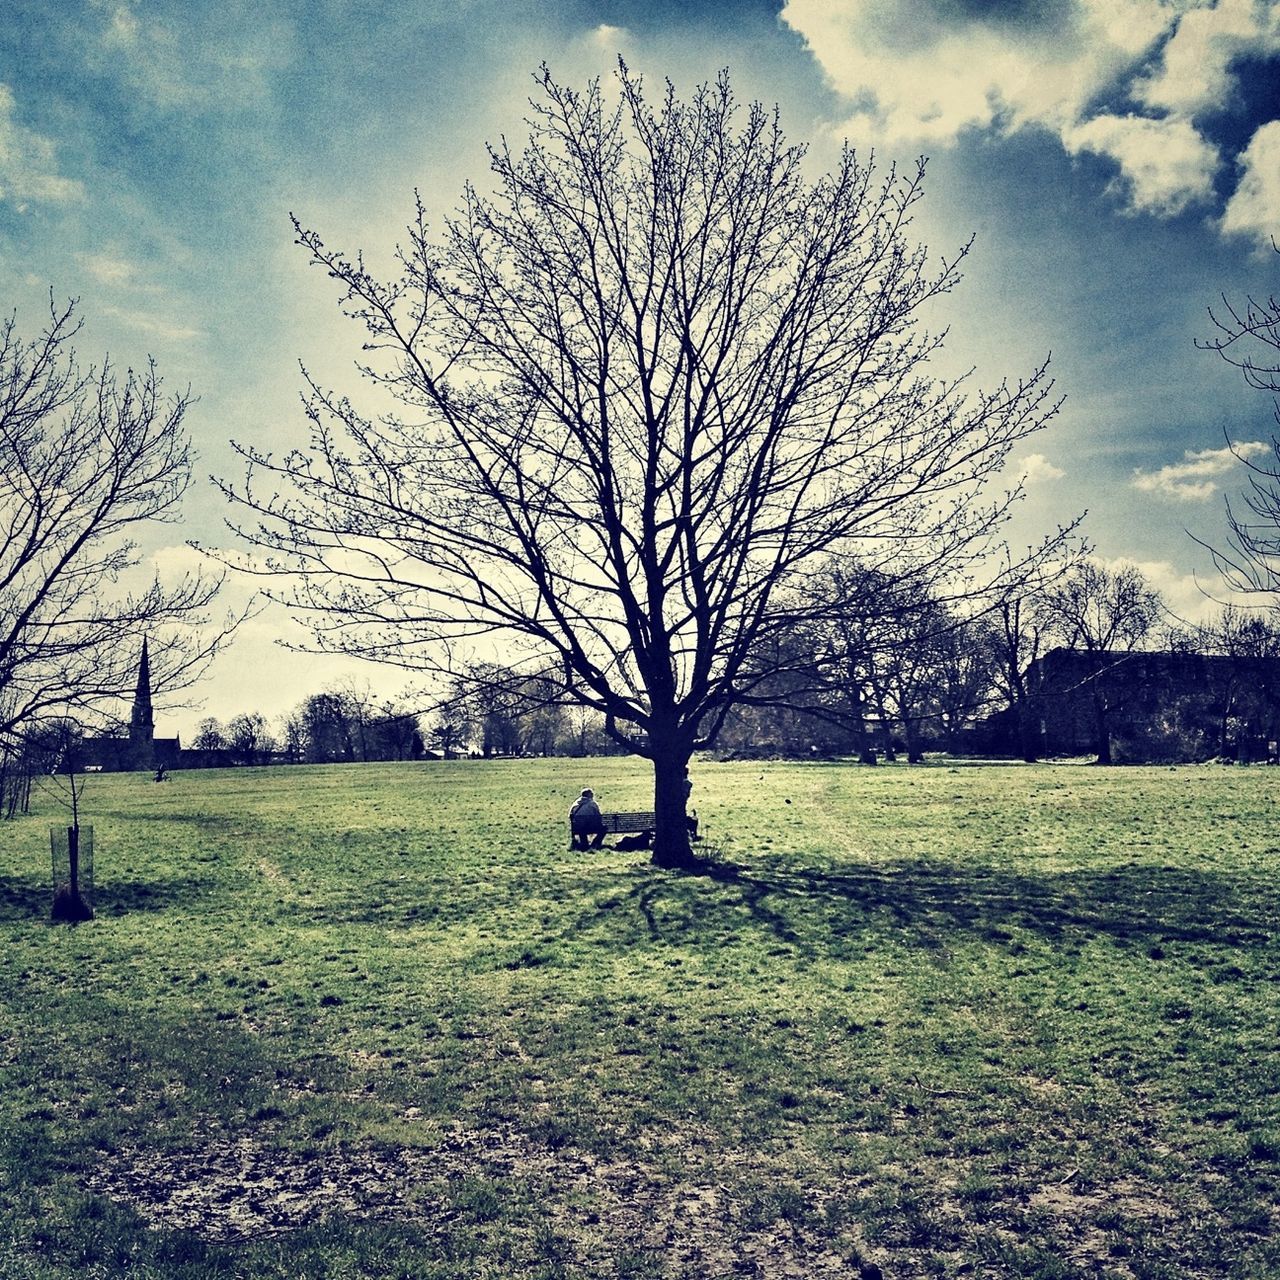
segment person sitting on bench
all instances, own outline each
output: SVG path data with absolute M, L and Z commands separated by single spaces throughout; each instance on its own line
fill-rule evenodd
M 600 808 L 594 797 L 593 790 L 584 789 L 569 811 L 572 838 L 570 849 L 602 848 L 605 830 Z M 592 843 L 588 844 L 588 836 L 594 836 Z

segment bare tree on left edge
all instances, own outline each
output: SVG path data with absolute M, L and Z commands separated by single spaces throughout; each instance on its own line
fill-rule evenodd
M 104 719 L 115 701 L 133 693 L 141 638 L 149 640 L 153 690 L 168 695 L 192 685 L 233 628 L 234 618 L 210 625 L 209 611 L 222 580 L 196 572 L 167 585 L 157 578 L 130 589 L 142 557 L 133 536 L 147 522 L 174 522 L 191 480 L 192 450 L 182 422 L 191 401 L 189 393 L 165 396 L 154 362 L 120 374 L 109 362 L 84 371 L 72 345 L 80 327 L 74 300 L 60 307 L 51 302 L 48 323 L 36 337 L 23 337 L 14 315 L 0 325 L 0 754 L 16 750 L 32 726 L 51 716 Z

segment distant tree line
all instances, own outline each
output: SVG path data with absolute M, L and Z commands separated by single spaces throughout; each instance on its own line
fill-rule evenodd
M 272 726 L 259 711 L 237 713 L 224 723 L 213 716 L 201 720 L 190 748 L 204 758 L 194 762 L 210 765 L 249 765 L 275 763 L 332 763 L 420 759 L 425 751 L 419 715 L 401 700 L 376 697 L 371 690 L 352 683 L 311 694 Z
M 1009 711 L 1020 728 L 1020 753 L 1030 760 L 1037 754 L 1040 710 L 1026 681 L 1031 665 L 1054 649 L 1115 657 L 1145 651 L 1267 658 L 1280 656 L 1280 624 L 1273 613 L 1225 605 L 1204 623 L 1190 624 L 1173 615 L 1157 588 L 1134 566 L 1107 567 L 1083 556 L 1035 585 L 983 608 L 964 608 L 919 591 L 867 581 L 858 596 L 862 604 L 825 627 L 798 632 L 780 642 L 794 649 L 790 666 L 784 673 L 775 653 L 766 663 L 773 671 L 730 717 L 721 736 L 721 748 L 729 755 L 858 755 L 867 763 L 900 755 L 917 762 L 926 750 L 963 750 L 968 729 L 995 712 Z M 1117 682 L 1098 681 L 1090 690 L 1100 727 L 1100 752 L 1106 754 L 1106 717 L 1123 709 Z M 1243 717 L 1245 691 L 1232 689 L 1217 700 Z M 1231 752 L 1229 725 L 1223 722 L 1220 752 Z
M 1225 606 L 1211 620 L 1195 626 L 1175 618 L 1152 583 L 1134 566 L 1110 568 L 1081 557 L 1026 590 L 984 607 L 941 599 L 924 587 L 866 570 L 830 568 L 810 586 L 858 602 L 832 618 L 769 637 L 770 652 L 759 654 L 757 679 L 749 663 L 739 704 L 727 718 L 718 745 L 726 757 L 855 756 L 866 762 L 921 759 L 926 751 L 961 751 L 974 724 L 999 711 L 1027 712 L 1023 754 L 1032 759 L 1037 749 L 1031 721 L 1039 718 L 1025 680 L 1029 666 L 1054 648 L 1113 655 L 1146 650 L 1280 658 L 1280 626 L 1272 614 Z M 574 702 L 552 672 L 530 674 L 496 661 L 475 665 L 431 701 L 381 697 L 353 681 L 311 694 L 273 724 L 255 710 L 201 721 L 190 747 L 203 758 L 190 763 L 214 766 L 415 760 L 428 758 L 579 757 L 621 752 L 599 713 Z M 1096 712 L 1101 722 L 1119 709 L 1113 687 L 1099 681 Z M 829 582 L 829 577 L 858 573 L 862 580 Z
M 760 661 L 764 676 L 747 691 L 725 725 L 719 744 L 726 757 L 855 756 L 865 762 L 921 759 L 926 751 L 963 751 L 972 726 L 995 713 L 1027 713 L 1023 755 L 1034 759 L 1039 709 L 1026 679 L 1029 666 L 1053 649 L 1114 656 L 1145 651 L 1280 659 L 1280 624 L 1273 613 L 1226 605 L 1202 625 L 1182 622 L 1168 610 L 1159 592 L 1136 567 L 1108 568 L 1081 558 L 1029 590 L 977 613 L 868 573 L 856 593 L 844 582 L 836 589 L 862 603 L 823 627 L 799 627 Z M 427 708 L 404 697 L 382 697 L 353 681 L 311 694 L 273 723 L 257 710 L 202 719 L 181 763 L 189 767 L 616 754 L 621 750 L 598 713 L 572 702 L 552 674 L 527 675 L 495 661 L 469 671 Z M 30 722 L 0 759 L 0 816 L 27 811 L 34 779 L 75 766 L 84 729 L 72 718 L 57 715 Z M 1199 691 L 1219 710 L 1208 724 L 1201 707 L 1162 705 L 1156 735 L 1187 737 L 1187 759 L 1210 754 L 1232 755 L 1256 718 L 1247 681 L 1225 670 L 1212 678 L 1231 686 Z M 1108 720 L 1125 711 L 1124 681 L 1102 679 L 1090 689 L 1105 754 Z
M 1023 754 L 1034 759 L 1039 711 L 1027 682 L 1028 667 L 1054 649 L 1114 656 L 1145 651 L 1280 659 L 1280 626 L 1273 612 L 1223 606 L 1209 621 L 1195 626 L 1175 618 L 1149 580 L 1134 566 L 1109 568 L 1081 557 L 1027 590 L 982 608 L 937 598 L 930 590 L 867 570 L 830 568 L 810 586 L 859 603 L 828 619 L 770 637 L 771 650 L 746 668 L 743 691 L 720 736 L 720 749 L 727 757 L 854 756 L 865 762 L 921 759 L 926 751 L 961 751 L 973 725 L 998 712 L 1027 715 Z M 203 719 L 183 755 L 183 767 L 342 763 L 472 757 L 588 756 L 621 752 L 600 714 L 573 701 L 553 673 L 528 674 L 498 662 L 477 664 L 430 703 L 380 695 L 353 681 L 314 693 L 273 723 L 257 710 Z M 83 729 L 69 717 L 49 717 L 31 722 L 0 761 L 0 815 L 26 811 L 34 778 L 74 766 Z M 1208 690 L 1221 723 L 1201 724 L 1187 708 L 1163 707 L 1165 738 L 1177 724 L 1219 754 L 1229 754 L 1252 720 L 1247 683 L 1223 673 L 1231 688 Z M 1099 679 L 1091 690 L 1104 752 L 1108 719 L 1124 710 L 1123 682 Z M 825 580 L 841 573 L 862 575 L 857 583 Z
M 470 679 L 458 681 L 434 701 L 412 703 L 406 698 L 382 698 L 352 682 L 309 695 L 273 725 L 259 711 L 240 712 L 224 722 L 211 716 L 200 721 L 190 747 L 203 758 L 191 763 L 214 766 L 414 760 L 428 758 L 609 755 L 622 750 L 605 732 L 601 715 L 566 702 L 562 688 L 548 676 L 528 677 L 491 662 Z

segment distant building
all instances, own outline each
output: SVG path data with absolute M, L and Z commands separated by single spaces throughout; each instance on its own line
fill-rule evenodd
M 1082 651 L 1055 649 L 1029 665 L 1026 675 L 1027 702 L 990 717 L 970 735 L 976 748 L 995 754 L 1020 755 L 1028 745 L 1039 756 L 1096 755 L 1100 760 L 1117 762 L 1192 761 L 1223 757 L 1245 761 L 1275 758 L 1280 731 L 1280 658 L 1176 652 Z
M 88 738 L 84 741 L 82 751 L 83 766 L 86 770 L 110 772 L 165 769 L 177 767 L 183 754 L 179 737 L 155 738 L 148 646 L 144 637 L 128 731 L 127 735 L 106 735 Z

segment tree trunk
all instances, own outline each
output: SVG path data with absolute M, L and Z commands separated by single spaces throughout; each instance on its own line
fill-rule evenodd
M 1024 762 L 1033 763 L 1038 760 L 1041 735 L 1039 731 L 1039 716 L 1037 706 L 1024 699 L 1017 706 L 1017 717 L 1021 751 Z
M 79 923 L 94 919 L 92 907 L 84 900 L 80 885 L 80 829 L 77 821 L 67 828 L 68 879 L 66 884 L 56 885 L 52 904 L 51 917 L 54 921 L 62 923 Z
M 867 726 L 865 707 L 866 701 L 861 683 L 852 669 L 845 685 L 854 706 L 855 743 L 860 763 L 866 765 L 875 765 L 877 761 L 877 754 Z
M 68 849 L 69 887 L 74 899 L 80 899 L 79 864 L 79 826 L 68 827 Z
M 1220 720 L 1219 745 L 1219 755 L 1226 758 L 1230 753 L 1230 740 L 1229 736 L 1231 715 L 1234 708 L 1234 688 L 1230 688 L 1226 695 Z
M 1108 709 L 1105 702 L 1102 698 L 1095 695 L 1096 734 L 1097 738 L 1097 763 L 1101 765 L 1112 765 L 1112 756 L 1108 717 Z
M 669 869 L 693 866 L 696 862 L 690 843 L 686 806 L 686 790 L 687 766 L 692 751 L 679 743 L 663 747 L 655 741 L 653 755 L 655 788 L 654 795 L 655 826 L 652 864 Z

